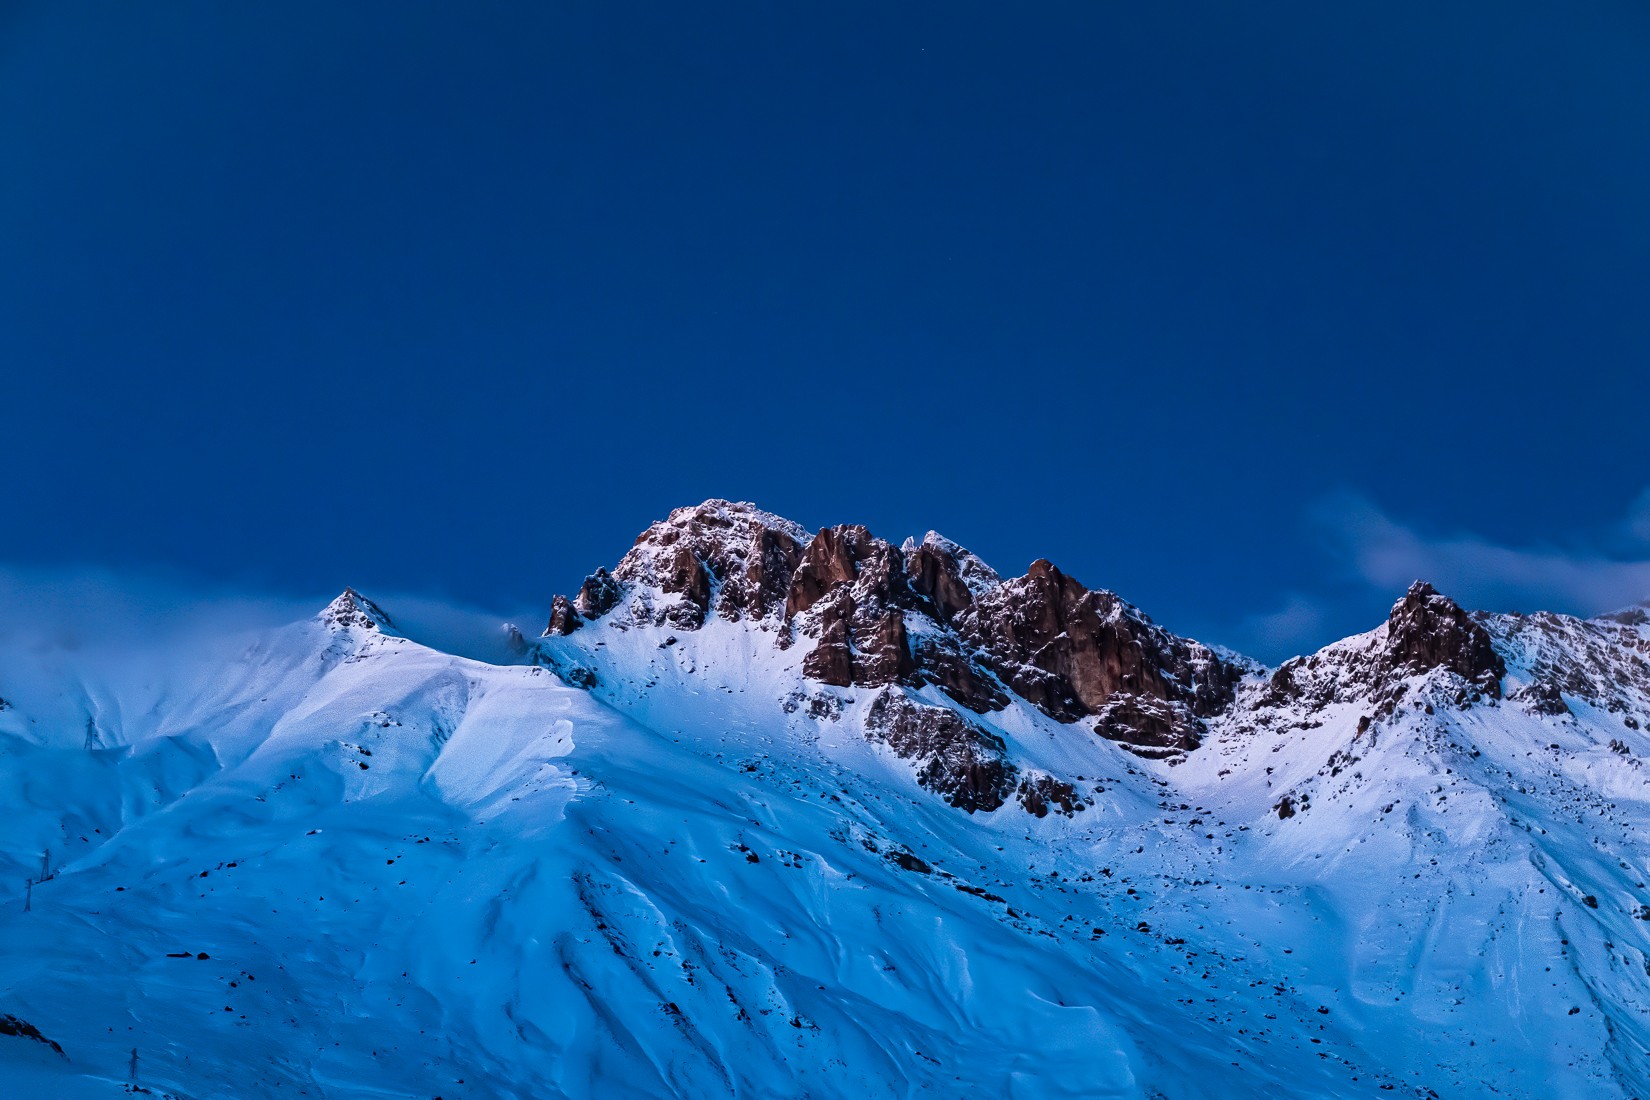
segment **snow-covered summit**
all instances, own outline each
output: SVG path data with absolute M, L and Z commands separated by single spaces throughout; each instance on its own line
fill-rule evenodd
M 347 588 L 316 616 L 317 620 L 335 630 L 356 629 L 376 632 L 394 629 L 394 624 L 386 613 L 375 603 L 352 588 Z

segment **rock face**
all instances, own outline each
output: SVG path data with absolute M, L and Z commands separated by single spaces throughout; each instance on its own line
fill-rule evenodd
M 806 675 L 837 686 L 935 683 L 960 703 L 980 713 L 1001 708 L 1009 702 L 1004 686 L 1056 719 L 1068 722 L 1104 715 L 1095 732 L 1149 752 L 1186 750 L 1197 745 L 1201 721 L 1231 703 L 1239 673 L 1205 646 L 1176 637 L 1109 592 L 1090 591 L 1045 561 L 1036 562 L 1026 576 L 1003 582 L 978 559 L 936 535 L 898 549 L 859 526 L 829 528 L 814 538 L 793 578 L 786 605 L 787 618 L 807 617 L 800 628 L 820 639 L 803 663 Z M 906 621 L 912 614 L 928 625 L 914 642 Z
M 827 684 L 873 686 L 912 681 L 916 669 L 907 636 L 905 614 L 917 601 L 907 582 L 901 552 L 885 540 L 873 537 L 863 526 L 847 525 L 824 529 L 812 540 L 792 576 L 784 606 L 785 619 L 798 631 L 819 638 L 816 645 L 803 660 L 803 674 Z
M 909 585 L 912 591 L 928 600 L 937 619 L 948 623 L 973 603 L 976 597 L 1002 583 L 999 575 L 976 556 L 935 532 L 929 531 L 920 545 L 909 538 L 901 548 Z
M 620 587 L 605 568 L 598 568 L 595 573 L 586 578 L 573 602 L 575 608 L 582 617 L 592 619 L 599 618 L 616 607 L 621 597 Z
M 713 500 L 692 508 L 677 509 L 642 534 L 611 575 L 619 584 L 656 591 L 662 599 L 632 606 L 637 619 L 688 630 L 699 628 L 712 613 L 730 621 L 772 619 L 780 607 L 807 539 L 803 528 L 748 504 Z M 610 606 L 616 606 L 620 598 L 616 593 Z
M 959 634 L 983 656 L 984 663 L 1019 695 L 1062 722 L 1104 715 L 1096 730 L 1106 737 L 1154 749 L 1188 749 L 1196 746 L 1201 720 L 1230 705 L 1241 672 L 1205 646 L 1173 635 L 1109 591 L 1090 591 L 1046 561 L 1037 561 L 1025 575 L 988 590 L 957 618 Z
M 1441 595 L 1429 584 L 1417 580 L 1392 609 L 1388 619 L 1386 653 L 1389 667 L 1396 671 L 1424 671 L 1441 668 L 1455 673 L 1497 699 L 1500 695 L 1500 681 L 1507 671 L 1502 657 L 1494 651 L 1489 632 L 1449 598 Z
M 866 729 L 870 736 L 887 744 L 897 755 L 917 765 L 917 782 L 943 797 L 949 804 L 970 812 L 999 809 L 1014 791 L 1017 769 L 1007 761 L 1002 740 L 965 720 L 953 710 L 916 703 L 897 689 L 884 690 L 867 712 Z
M 566 596 L 558 595 L 552 599 L 552 609 L 548 624 L 542 635 L 547 636 L 564 636 L 571 633 L 580 625 L 581 620 L 572 602 Z

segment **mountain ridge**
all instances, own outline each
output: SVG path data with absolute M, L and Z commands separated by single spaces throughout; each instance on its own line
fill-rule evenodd
M 177 657 L 135 676 L 97 651 L 0 652 L 0 795 L 10 810 L 0 852 L 0 1015 L 20 1023 L 0 1040 L 0 1084 L 21 1095 L 112 1097 L 134 1083 L 169 1096 L 485 1097 L 1002 1095 L 1047 1097 L 1632 1096 L 1650 1094 L 1650 636 L 1632 621 L 1470 612 L 1418 582 L 1376 628 L 1271 668 L 1175 636 L 1113 594 L 1080 586 L 1046 562 L 1007 579 L 939 535 L 893 543 L 851 526 L 813 535 L 748 506 L 711 501 L 652 525 L 616 565 L 555 601 L 543 636 L 519 639 L 519 665 L 494 665 L 438 652 L 389 628 L 390 614 L 351 589 L 314 618 Z

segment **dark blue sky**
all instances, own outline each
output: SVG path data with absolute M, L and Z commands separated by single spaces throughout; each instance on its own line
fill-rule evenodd
M 1378 620 L 1405 570 L 1433 563 L 1481 599 L 1578 605 L 1616 597 L 1542 579 L 1600 563 L 1636 586 L 1650 531 L 1643 422 L 1650 378 L 1650 8 L 1633 1 L 1399 3 L 932 5 L 0 4 L 0 392 L 5 407 L 0 562 L 170 571 L 277 592 L 327 592 L 348 583 L 507 609 L 545 606 L 672 506 L 715 496 L 752 499 L 812 526 L 858 520 L 893 538 L 935 526 L 1012 572 L 1045 555 L 1088 583 L 1116 589 L 1171 626 L 1276 656 Z M 1475 586 L 1473 546 L 1506 583 Z

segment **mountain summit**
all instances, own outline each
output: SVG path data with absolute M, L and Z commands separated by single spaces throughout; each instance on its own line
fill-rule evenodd
M 542 637 L 512 639 L 520 664 L 489 666 L 398 637 L 382 608 L 350 589 L 313 620 L 128 670 L 34 647 L 0 655 L 0 885 L 0 1093 L 31 1096 L 444 1097 L 1266 1097 L 1650 1096 L 1650 735 L 1650 629 L 1640 619 L 1475 613 L 1418 581 L 1371 630 L 1271 668 L 1174 634 L 1114 593 L 1088 587 L 1045 560 L 1007 577 L 938 533 L 893 541 L 851 524 L 811 532 L 752 505 L 716 500 L 677 510 L 553 605 Z

